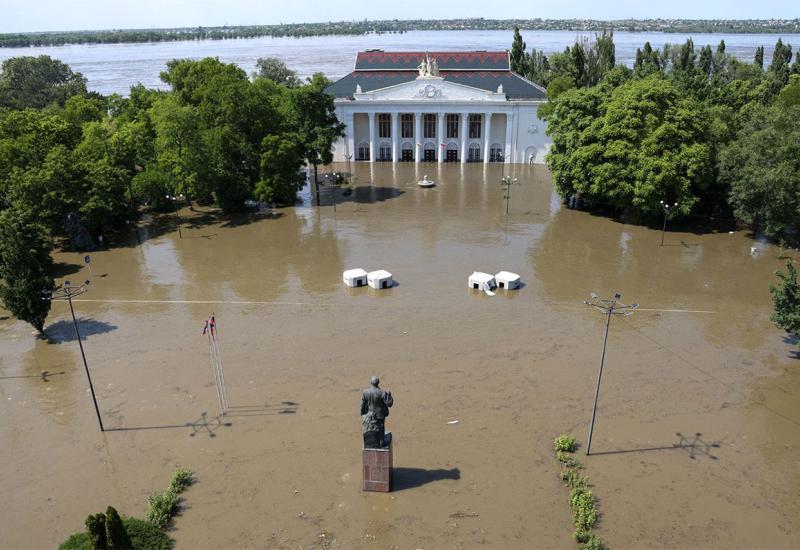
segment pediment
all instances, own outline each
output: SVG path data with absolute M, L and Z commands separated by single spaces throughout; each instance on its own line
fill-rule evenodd
M 363 93 L 355 92 L 354 100 L 383 101 L 499 101 L 505 101 L 505 95 L 502 91 L 496 92 L 487 91 L 482 89 L 446 81 L 442 78 L 430 77 L 420 77 L 415 80 Z

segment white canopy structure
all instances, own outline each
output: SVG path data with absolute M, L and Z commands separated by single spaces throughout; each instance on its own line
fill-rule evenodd
M 372 271 L 367 274 L 367 279 L 369 286 L 375 289 L 381 289 L 390 288 L 393 284 L 392 274 L 390 272 L 383 270 L 375 270 L 377 271 Z
M 518 289 L 520 286 L 520 277 L 518 274 L 506 271 L 501 271 L 495 275 L 496 282 L 499 288 L 503 288 L 509 290 Z
M 367 285 L 367 272 L 360 268 L 355 268 L 343 272 L 343 280 L 345 284 L 349 287 L 359 287 Z

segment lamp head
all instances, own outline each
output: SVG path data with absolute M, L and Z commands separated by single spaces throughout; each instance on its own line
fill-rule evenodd
M 617 300 L 621 299 L 621 294 L 618 292 L 617 291 L 614 295 L 614 299 Z

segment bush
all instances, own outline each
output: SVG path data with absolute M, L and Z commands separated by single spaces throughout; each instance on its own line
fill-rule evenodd
M 554 440 L 554 446 L 556 451 L 569 452 L 574 452 L 577 447 L 577 443 L 575 438 L 570 436 L 565 435 L 561 435 Z
M 153 494 L 148 499 L 148 503 L 149 507 L 146 514 L 147 521 L 162 529 L 166 527 L 169 522 L 171 517 L 174 512 L 179 500 L 178 495 L 170 489 L 161 493 Z
M 592 493 L 584 487 L 574 487 L 570 493 L 570 503 L 573 509 L 573 517 L 576 528 L 588 531 L 594 526 L 597 518 L 597 512 L 595 504 L 596 500 Z
M 172 550 L 174 541 L 162 531 L 151 523 L 136 518 L 126 517 L 121 520 L 124 528 L 127 533 L 130 540 L 130 548 L 137 550 Z M 89 534 L 86 531 L 72 535 L 59 546 L 59 550 L 92 550 Z
M 181 493 L 185 488 L 192 484 L 193 480 L 193 471 L 180 467 L 174 470 L 170 484 L 170 490 L 177 494 Z
M 130 517 L 124 519 L 123 523 L 130 539 L 133 548 L 139 550 L 171 550 L 175 542 L 161 530 L 152 524 L 137 518 Z
M 581 545 L 581 550 L 605 550 L 606 548 L 601 539 L 596 535 L 588 535 L 588 539 Z
M 582 468 L 581 464 L 569 454 L 563 451 L 557 451 L 556 456 L 557 460 L 562 463 L 569 468 Z
M 132 544 L 130 540 L 120 517 L 117 511 L 113 507 L 109 506 L 106 511 L 105 518 L 106 547 L 109 549 L 128 549 L 132 548 Z

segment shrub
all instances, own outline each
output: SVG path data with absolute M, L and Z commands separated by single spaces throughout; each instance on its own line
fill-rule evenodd
M 85 523 L 89 540 L 90 546 L 93 549 L 103 549 L 107 547 L 107 543 L 105 523 L 105 515 L 99 512 L 98 514 L 90 515 L 86 518 Z
M 113 507 L 108 506 L 105 516 L 105 523 L 106 543 L 108 549 L 128 549 L 132 548 L 132 544 L 130 540 L 120 517 L 117 511 Z
M 557 451 L 556 456 L 557 460 L 562 463 L 569 468 L 582 468 L 582 465 L 568 453 L 563 451 Z
M 172 550 L 174 544 L 173 540 L 157 527 L 150 523 L 136 518 L 126 517 L 121 520 L 130 540 L 130 548 L 138 550 Z M 67 539 L 59 546 L 59 550 L 93 550 L 88 532 L 75 533 Z
M 574 487 L 570 493 L 570 503 L 573 509 L 573 513 L 574 523 L 577 528 L 589 531 L 595 524 L 597 517 L 597 512 L 595 504 L 596 500 L 592 493 L 584 487 Z
M 594 534 L 588 536 L 587 540 L 581 545 L 581 550 L 605 550 L 606 547 L 600 538 L 596 535 L 592 535 Z
M 179 501 L 179 497 L 170 488 L 162 493 L 158 493 L 151 495 L 148 499 L 148 503 L 149 507 L 146 514 L 147 521 L 162 529 L 166 527 Z
M 129 517 L 122 520 L 131 542 L 132 547 L 136 549 L 157 550 L 171 550 L 175 542 L 160 529 L 149 522 L 136 518 Z
M 556 451 L 569 452 L 574 452 L 577 447 L 577 443 L 575 438 L 570 436 L 565 435 L 561 435 L 554 440 L 554 446 Z
M 174 470 L 170 484 L 170 490 L 177 494 L 181 493 L 185 488 L 192 484 L 193 480 L 193 471 L 180 467 Z
M 574 533 L 573 536 L 576 542 L 581 543 L 586 543 L 590 539 L 591 535 L 588 531 L 580 528 L 577 528 Z

